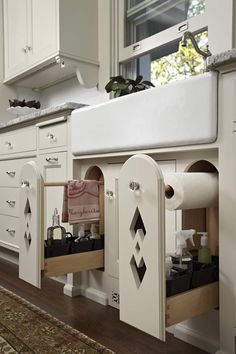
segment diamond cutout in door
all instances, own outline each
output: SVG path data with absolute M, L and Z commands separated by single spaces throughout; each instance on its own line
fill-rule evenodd
M 140 233 L 140 236 L 142 239 L 143 240 L 146 234 L 146 230 L 141 216 L 140 212 L 138 208 L 136 208 L 131 224 L 130 229 L 131 234 L 134 239 L 135 237 L 135 235 L 138 229 L 141 229 L 142 231 L 142 233 Z
M 139 286 L 142 284 L 143 280 L 144 277 L 147 269 L 143 257 L 141 259 L 137 265 L 137 263 L 135 257 L 136 256 L 132 256 L 130 263 L 131 267 L 134 277 L 137 287 L 141 287 Z
M 31 215 L 31 209 L 28 197 L 27 199 L 24 211 L 25 216 L 29 215 L 30 213 Z
M 138 242 L 137 243 L 135 247 L 137 254 L 140 252 L 140 246 Z

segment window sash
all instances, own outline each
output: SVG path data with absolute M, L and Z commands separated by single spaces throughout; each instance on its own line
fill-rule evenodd
M 209 42 L 212 53 L 215 54 L 220 51 L 231 49 L 233 41 L 232 27 L 232 22 L 233 16 L 232 12 L 233 4 L 233 0 L 224 0 L 222 5 L 222 0 L 206 0 L 205 12 L 203 14 L 192 17 L 187 20 L 142 40 L 126 47 L 124 46 L 125 32 L 125 0 L 119 0 L 119 62 L 121 63 L 149 52 L 155 48 L 157 48 L 165 44 L 181 38 L 184 31 L 188 30 L 192 32 L 198 32 L 208 28 Z M 141 3 L 136 6 L 143 4 Z

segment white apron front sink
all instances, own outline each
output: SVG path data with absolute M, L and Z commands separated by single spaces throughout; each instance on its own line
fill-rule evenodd
M 215 141 L 217 137 L 217 73 L 210 72 L 184 80 L 171 83 L 165 86 L 153 88 L 137 93 L 110 100 L 110 101 L 94 106 L 90 106 L 72 111 L 72 154 L 78 155 L 135 150 L 208 143 Z

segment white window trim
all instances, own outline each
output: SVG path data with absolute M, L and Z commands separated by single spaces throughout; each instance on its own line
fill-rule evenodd
M 184 26 L 184 30 L 188 30 L 192 32 L 198 32 L 207 28 L 208 28 L 208 34 L 210 49 L 213 54 L 215 54 L 227 50 L 232 49 L 233 45 L 233 0 L 206 0 L 206 4 L 205 13 L 191 18 L 143 40 L 126 47 L 124 47 L 125 29 L 124 23 L 125 19 L 125 11 L 124 0 L 119 0 L 119 62 L 123 63 L 140 56 L 163 45 L 179 39 L 182 37 L 183 31 L 179 30 Z

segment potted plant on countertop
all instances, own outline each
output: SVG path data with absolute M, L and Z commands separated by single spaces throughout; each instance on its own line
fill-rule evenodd
M 148 89 L 151 87 L 155 87 L 151 82 L 146 80 L 142 82 L 143 76 L 139 75 L 137 77 L 135 80 L 131 79 L 126 79 L 121 75 L 118 76 L 112 77 L 111 76 L 110 80 L 105 87 L 106 92 L 108 93 L 112 92 L 114 93 L 114 97 L 118 97 L 126 95 L 132 93 Z

